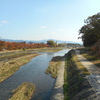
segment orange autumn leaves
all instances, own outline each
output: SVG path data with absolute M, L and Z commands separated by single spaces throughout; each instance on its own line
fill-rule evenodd
M 37 48 L 48 47 L 49 45 L 42 43 L 31 43 L 19 42 L 20 43 L 16 42 L 9 42 L 1 41 L 0 39 L 0 51 L 5 50 L 11 50 L 24 49 L 30 49 Z

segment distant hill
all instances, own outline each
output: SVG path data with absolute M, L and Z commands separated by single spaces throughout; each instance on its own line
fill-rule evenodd
M 19 40 L 7 39 L 1 39 L 2 41 L 13 42 L 24 42 L 29 43 L 30 41 L 34 43 L 47 43 L 48 40 L 52 40 L 58 43 L 69 43 L 82 44 L 82 42 L 78 42 L 70 41 L 65 41 L 61 40 L 51 39 L 39 40 Z

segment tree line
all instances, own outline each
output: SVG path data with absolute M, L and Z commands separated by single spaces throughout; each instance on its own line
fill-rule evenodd
M 5 50 L 11 50 L 24 49 L 22 50 L 29 49 L 39 48 L 48 47 L 56 47 L 60 45 L 56 44 L 58 43 L 51 40 L 48 40 L 46 44 L 44 43 L 33 43 L 30 41 L 29 43 L 23 42 L 8 42 L 0 40 L 0 51 Z
M 78 37 L 82 39 L 83 43 L 83 44 L 85 47 L 89 47 L 93 45 L 97 42 L 99 41 L 100 37 L 100 13 L 98 13 L 94 15 L 89 17 L 85 20 L 84 21 L 85 25 L 81 27 L 81 29 L 79 31 L 79 35 L 81 35 L 81 37 Z
M 38 43 L 32 43 L 20 42 L 21 43 L 13 42 L 8 42 L 0 40 L 0 51 L 5 50 L 12 50 L 23 49 L 23 50 L 27 49 L 40 48 L 45 47 L 49 47 L 49 45 L 48 44 Z
M 96 14 L 89 17 L 84 21 L 85 25 L 81 27 L 81 29 L 79 31 L 79 35 L 81 35 L 81 37 L 78 37 L 82 39 L 84 47 L 85 46 L 86 47 L 90 47 L 90 49 L 92 52 L 93 53 L 97 55 L 100 55 L 100 12 Z

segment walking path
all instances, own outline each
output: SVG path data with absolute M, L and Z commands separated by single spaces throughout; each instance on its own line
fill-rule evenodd
M 90 75 L 87 75 L 86 77 L 94 90 L 98 98 L 98 100 L 100 100 L 100 69 L 92 63 L 85 58 L 81 55 L 80 54 L 78 50 L 75 50 L 77 56 L 79 60 L 88 71 L 89 71 Z
M 59 73 L 57 78 L 56 81 L 53 91 L 52 95 L 50 100 L 64 100 L 63 88 L 64 80 L 64 71 L 65 61 L 63 60 L 59 70 Z

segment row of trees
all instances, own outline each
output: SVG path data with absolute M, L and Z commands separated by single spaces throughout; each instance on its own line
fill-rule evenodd
M 48 47 L 62 47 L 67 45 L 71 46 L 74 45 L 75 46 L 79 44 L 68 44 L 64 43 L 58 44 L 58 43 L 51 40 L 49 40 L 48 39 L 47 44 L 41 43 L 36 43 L 28 42 L 30 43 L 22 42 L 8 42 L 0 40 L 0 51 L 5 50 L 11 50 L 24 49 L 22 50 L 29 49 L 39 48 Z
M 82 36 L 78 38 L 81 38 L 85 47 L 89 47 L 93 45 L 97 42 L 98 42 L 98 41 L 100 38 L 100 13 L 98 13 L 94 15 L 89 17 L 84 21 L 85 25 L 81 27 L 81 29 L 79 31 L 79 35 L 80 35 Z
M 89 17 L 85 20 L 85 25 L 80 29 L 79 34 L 83 35 L 79 38 L 82 38 L 83 43 L 85 47 L 90 47 L 91 53 L 96 55 L 99 56 L 100 56 L 100 13 L 98 13 L 94 15 Z
M 37 48 L 48 47 L 49 45 L 41 43 L 37 43 L 33 44 L 34 43 L 29 44 L 31 43 L 19 42 L 21 43 L 13 42 L 9 42 L 1 41 L 0 39 L 0 51 L 4 50 L 2 49 L 8 50 L 12 50 L 21 49 L 25 50 L 23 49 L 30 49 Z
M 56 47 L 57 46 L 57 42 L 51 41 L 53 40 L 49 40 L 48 39 L 47 44 L 52 47 Z

